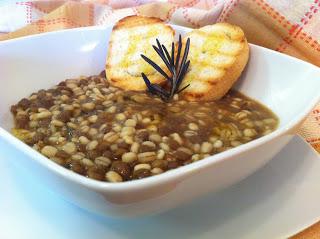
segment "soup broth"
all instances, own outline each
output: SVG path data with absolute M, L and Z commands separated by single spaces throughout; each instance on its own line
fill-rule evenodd
M 83 77 L 76 79 L 68 79 L 47 90 L 41 90 L 20 101 L 11 107 L 15 122 L 15 126 L 12 131 L 14 135 L 53 161 L 77 173 L 93 179 L 111 182 L 119 182 L 143 178 L 162 173 L 241 145 L 270 133 L 278 127 L 278 118 L 268 108 L 236 91 L 232 90 L 220 100 L 212 102 L 189 102 L 176 95 L 171 102 L 165 102 L 144 92 L 124 91 L 109 85 L 103 74 L 95 76 Z

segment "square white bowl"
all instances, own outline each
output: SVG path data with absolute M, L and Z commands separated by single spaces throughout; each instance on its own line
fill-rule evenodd
M 233 184 L 245 178 L 261 167 L 273 157 L 278 151 L 288 143 L 298 126 L 320 99 L 320 72 L 319 68 L 297 59 L 254 45 L 250 45 L 250 58 L 245 71 L 234 88 L 267 106 L 276 113 L 280 120 L 279 128 L 270 134 L 238 147 L 191 164 L 159 175 L 139 180 L 115 184 L 93 180 L 77 174 L 54 163 L 10 134 L 10 130 L 13 126 L 13 118 L 10 112 L 10 106 L 22 98 L 40 89 L 50 88 L 64 79 L 88 75 L 98 74 L 104 69 L 108 46 L 108 40 L 113 26 L 108 27 L 93 27 L 61 31 L 48 33 L 0 42 L 0 74 L 1 78 L 0 99 L 0 141 L 8 147 L 14 147 L 16 154 L 8 156 L 12 162 L 27 168 L 32 174 L 54 191 L 58 192 L 67 200 L 81 207 L 102 215 L 118 217 L 126 217 L 150 214 L 167 210 L 211 191 L 215 191 Z M 191 30 L 183 27 L 173 26 L 177 33 L 183 34 Z

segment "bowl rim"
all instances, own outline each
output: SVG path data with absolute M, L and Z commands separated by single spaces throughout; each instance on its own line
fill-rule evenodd
M 119 183 L 113 183 L 87 178 L 61 166 L 52 161 L 18 139 L 6 130 L 0 126 L 0 137 L 20 151 L 24 153 L 42 166 L 51 171 L 68 180 L 70 180 L 85 187 L 100 191 L 120 192 L 124 190 L 128 191 L 132 191 L 137 189 L 151 187 L 169 182 L 183 180 L 189 175 L 197 172 L 212 164 L 215 164 L 228 159 L 242 153 L 253 149 L 284 135 L 291 135 L 295 134 L 295 127 L 299 125 L 305 118 L 308 114 L 320 100 L 320 93 L 318 96 L 314 96 L 306 108 L 293 118 L 288 124 L 279 128 L 267 135 L 231 149 L 211 156 L 184 166 L 171 170 L 165 172 L 161 174 L 137 180 L 127 181 Z M 3 47 L 8 44 L 37 38 L 44 38 L 50 35 L 62 34 L 70 32 L 85 32 L 95 30 L 105 30 L 113 26 L 111 24 L 106 26 L 94 26 L 79 28 L 68 29 L 44 33 L 7 40 L 0 42 L 0 47 Z M 264 52 L 266 54 L 273 54 L 279 57 L 284 57 L 289 61 L 301 64 L 314 71 L 320 75 L 320 69 L 314 65 L 291 56 L 262 47 L 250 43 L 250 50 L 256 50 Z M 170 24 L 173 28 L 184 31 L 193 30 L 190 28 Z

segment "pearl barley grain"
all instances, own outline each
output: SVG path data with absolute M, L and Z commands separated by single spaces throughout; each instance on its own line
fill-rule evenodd
M 135 161 L 136 159 L 137 161 L 137 157 L 136 153 L 131 152 L 126 152 L 128 153 L 124 153 L 122 156 L 122 161 L 126 163 L 130 163 Z
M 123 180 L 121 176 L 121 174 L 120 176 L 117 172 L 113 171 L 108 171 L 105 176 L 106 176 L 106 180 L 110 182 L 116 183 L 118 182 L 122 182 Z
M 41 153 L 48 157 L 54 157 L 58 150 L 54 147 L 52 146 L 44 146 L 41 151 Z

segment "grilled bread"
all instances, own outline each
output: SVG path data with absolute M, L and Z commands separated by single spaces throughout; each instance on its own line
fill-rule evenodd
M 249 47 L 243 31 L 239 27 L 226 23 L 218 23 L 213 25 L 209 25 L 196 30 L 193 30 L 184 37 L 183 42 L 185 43 L 188 37 L 190 40 L 190 47 L 188 59 L 191 61 L 188 72 L 183 80 L 181 88 L 182 87 L 190 83 L 190 86 L 180 93 L 188 100 L 191 101 L 201 101 L 216 100 L 225 95 L 239 77 L 245 66 L 248 60 L 249 54 Z
M 140 74 L 144 72 L 151 82 L 154 83 L 160 84 L 165 81 L 165 78 L 140 57 L 142 53 L 156 63 L 168 74 L 169 73 L 161 59 L 157 54 L 152 47 L 152 45 L 156 45 L 156 38 L 169 49 L 174 39 L 174 30 L 158 18 L 135 16 L 129 16 L 120 20 L 113 28 L 109 45 L 109 51 L 106 66 L 106 77 L 111 84 L 117 87 L 127 90 L 145 90 L 146 86 Z

